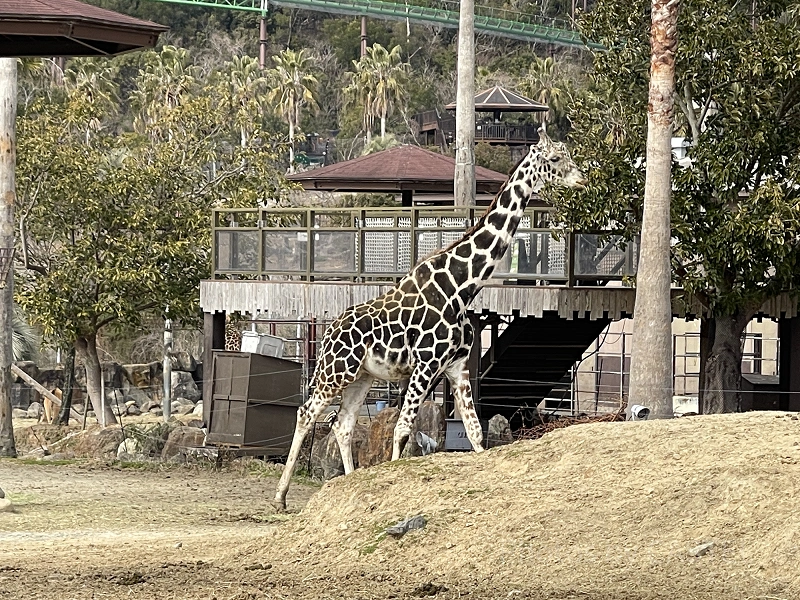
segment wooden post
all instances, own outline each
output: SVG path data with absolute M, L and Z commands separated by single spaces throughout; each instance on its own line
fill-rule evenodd
M 460 7 L 457 70 L 456 137 L 455 142 L 456 146 L 454 188 L 454 205 L 459 206 L 469 206 L 475 203 L 476 188 L 475 175 L 475 106 L 474 102 L 475 88 L 474 82 L 475 64 L 474 7 L 474 0 L 461 0 Z
M 0 248 L 14 248 L 15 169 L 16 158 L 15 123 L 17 108 L 17 58 L 0 58 Z M 5 274 L 4 285 L 0 290 L 0 456 L 13 457 L 17 455 L 13 431 L 11 397 L 11 367 L 13 360 L 11 319 L 13 308 L 13 263 Z
M 779 365 L 780 381 L 779 386 L 781 394 L 779 405 L 781 410 L 794 411 L 800 411 L 800 317 L 779 319 L 779 334 L 780 346 Z

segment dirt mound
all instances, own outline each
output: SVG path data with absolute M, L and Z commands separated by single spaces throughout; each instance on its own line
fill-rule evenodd
M 372 581 L 412 579 L 455 592 L 484 590 L 483 597 L 602 598 L 796 598 L 800 596 L 800 425 L 797 414 L 749 413 L 737 415 L 694 417 L 666 421 L 602 423 L 576 426 L 550 433 L 541 439 L 490 450 L 482 454 L 442 454 L 380 465 L 329 481 L 298 516 L 285 523 L 259 547 L 248 547 L 233 560 L 256 554 L 278 560 L 290 571 L 339 580 L 368 572 Z M 428 526 L 396 540 L 383 534 L 384 527 L 417 513 L 426 515 Z

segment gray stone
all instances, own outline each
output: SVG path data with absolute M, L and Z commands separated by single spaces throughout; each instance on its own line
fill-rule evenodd
M 158 394 L 160 396 L 160 391 L 163 385 L 163 365 L 159 362 L 151 362 L 153 363 L 124 365 L 122 367 L 127 379 L 132 386 L 144 391 L 150 395 Z
M 417 440 L 417 433 L 421 432 L 436 442 L 437 450 L 443 450 L 445 442 L 446 424 L 444 410 L 440 405 L 430 401 L 426 401 L 421 404 L 416 418 L 412 426 L 412 430 L 401 457 L 423 456 L 423 452 Z
M 31 402 L 35 400 L 35 392 L 28 384 L 22 383 L 12 383 L 11 388 L 11 403 L 13 408 L 17 408 L 25 410 L 30 406 Z
M 191 414 L 194 410 L 194 405 L 190 404 L 182 404 L 177 407 L 177 412 L 182 415 Z
M 161 407 L 159 406 L 153 406 L 148 412 L 156 416 L 161 416 L 163 415 L 163 411 Z
M 111 407 L 115 415 L 125 414 L 126 408 L 126 404 L 122 390 L 118 389 L 112 389 L 106 388 L 105 393 L 107 405 Z
M 24 419 L 28 418 L 28 415 L 27 410 L 17 409 L 19 408 L 13 408 L 12 411 L 12 419 Z
M 502 415 L 497 414 L 490 419 L 488 424 L 486 446 L 488 448 L 509 444 L 514 441 L 508 420 Z
M 194 403 L 202 398 L 202 395 L 190 373 L 179 371 L 173 371 L 171 376 L 172 388 L 172 395 L 176 398 L 181 397 L 189 399 Z
M 160 402 L 155 400 L 149 400 L 146 402 L 140 407 L 143 412 L 150 411 L 154 408 L 160 408 Z
M 118 458 L 125 454 L 130 455 L 134 455 L 142 452 L 142 450 L 140 442 L 134 438 L 125 438 L 119 445 L 116 452 Z
M 72 409 L 78 413 L 83 414 L 85 410 L 85 405 L 83 404 L 77 403 L 79 404 L 74 404 L 72 405 Z
M 135 402 L 138 407 L 143 407 L 145 403 L 151 400 L 150 396 L 144 391 L 126 382 L 128 384 L 123 386 L 123 391 L 125 402 L 127 403 L 131 401 Z
M 390 460 L 392 452 L 393 436 L 393 431 L 399 417 L 400 411 L 396 408 L 390 407 L 381 411 L 371 422 L 365 443 L 361 447 L 358 454 L 358 462 L 361 467 L 372 466 Z
M 5 493 L 1 487 L 0 490 L 0 499 L 5 498 Z
M 5 512 L 14 512 L 14 507 L 12 503 L 9 499 L 3 498 L 0 501 L 0 513 Z
M 197 366 L 197 363 L 195 359 L 190 353 L 184 351 L 172 353 L 171 357 L 172 369 L 176 371 L 190 372 L 194 372 Z
M 201 399 L 195 406 L 192 412 L 193 415 L 202 417 L 203 415 L 203 402 Z
M 163 460 L 167 460 L 177 457 L 185 458 L 187 448 L 202 447 L 205 443 L 205 433 L 202 429 L 191 427 L 177 427 L 171 431 L 162 451 L 161 456 Z
M 314 443 L 311 454 L 311 475 L 317 479 L 328 480 L 334 477 L 344 474 L 344 467 L 339 446 L 332 430 L 328 435 Z M 355 467 L 359 467 L 358 456 L 367 436 L 367 429 L 365 425 L 356 424 L 353 431 L 351 443 Z
M 132 416 L 137 416 L 142 414 L 142 413 L 141 409 L 135 404 L 133 404 L 126 407 L 126 414 Z
M 427 521 L 424 515 L 418 515 L 401 521 L 396 524 L 385 529 L 387 534 L 397 538 L 401 537 L 410 530 L 417 529 L 421 529 L 425 527 L 427 523 Z
M 689 550 L 689 555 L 695 557 L 699 557 L 704 555 L 708 553 L 714 546 L 714 542 L 708 542 L 699 545 Z
M 42 418 L 43 410 L 43 405 L 38 402 L 32 402 L 27 410 L 27 418 L 36 419 Z

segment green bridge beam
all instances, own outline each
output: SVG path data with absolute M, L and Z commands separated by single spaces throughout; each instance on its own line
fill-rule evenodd
M 538 41 L 560 45 L 580 47 L 601 48 L 595 43 L 584 43 L 577 31 L 565 20 L 538 18 L 514 11 L 476 5 L 474 21 L 476 30 L 484 33 L 526 41 Z M 453 10 L 375 0 L 268 0 L 271 4 L 307 10 L 346 15 L 363 16 L 395 20 L 406 20 L 458 29 L 459 15 L 458 10 Z M 256 12 L 264 12 L 267 0 L 155 0 L 157 1 L 199 6 L 224 8 Z

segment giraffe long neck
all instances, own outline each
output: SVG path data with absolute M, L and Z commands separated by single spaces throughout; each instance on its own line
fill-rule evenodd
M 532 179 L 529 156 L 511 176 L 486 212 L 475 226 L 464 238 L 447 249 L 434 255 L 418 264 L 406 277 L 414 280 L 420 290 L 427 289 L 429 293 L 425 294 L 429 302 L 436 304 L 444 304 L 458 300 L 465 308 L 489 278 L 511 242 L 531 196 L 543 186 L 543 182 Z

